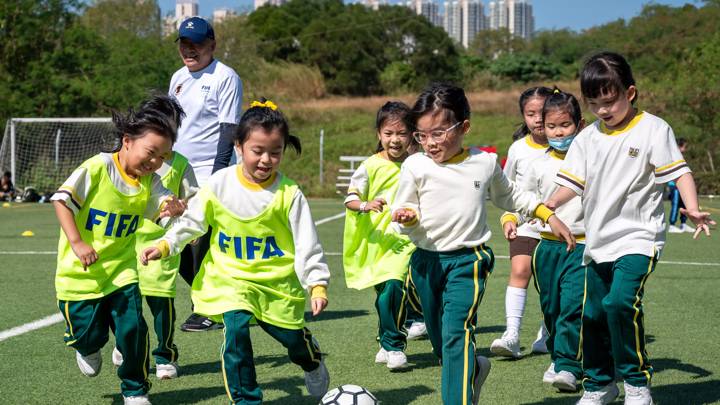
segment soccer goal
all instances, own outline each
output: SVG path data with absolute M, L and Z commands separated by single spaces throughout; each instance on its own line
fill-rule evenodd
M 52 192 L 85 160 L 101 151 L 104 146 L 111 144 L 113 126 L 111 118 L 11 118 L 7 122 L 0 150 L 0 170 L 11 172 L 12 180 L 18 190 L 33 186 L 39 193 Z

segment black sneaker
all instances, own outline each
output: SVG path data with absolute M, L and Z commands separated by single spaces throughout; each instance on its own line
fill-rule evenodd
M 197 332 L 222 329 L 224 324 L 215 322 L 203 316 L 193 313 L 187 319 L 180 327 L 181 331 L 188 332 Z

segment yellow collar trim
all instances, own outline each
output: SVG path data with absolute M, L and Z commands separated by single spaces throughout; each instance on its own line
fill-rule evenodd
M 120 174 L 122 179 L 129 185 L 137 188 L 140 184 L 139 180 L 131 178 L 126 172 L 119 162 L 119 152 L 115 152 L 112 156 L 113 156 L 113 161 L 117 169 Z
M 256 183 L 251 181 L 247 179 L 243 172 L 243 164 L 236 164 L 236 174 L 239 181 L 244 187 L 250 190 L 256 191 L 260 191 L 271 187 L 277 177 L 277 172 L 275 172 L 271 175 L 269 179 L 261 183 Z
M 562 153 L 557 151 L 554 149 L 549 152 L 550 156 L 556 159 L 560 160 L 564 160 L 566 156 L 566 153 Z
M 547 143 L 543 144 L 539 144 L 535 142 L 531 134 L 527 134 L 525 138 L 527 145 L 535 149 L 544 149 L 548 148 L 548 144 Z
M 463 149 L 460 153 L 456 155 L 444 162 L 442 163 L 445 164 L 454 164 L 459 163 L 463 161 L 469 156 L 469 152 L 468 149 Z
M 611 130 L 607 128 L 604 122 L 600 122 L 600 131 L 606 135 L 615 136 L 627 132 L 637 125 L 643 117 L 645 111 L 642 111 L 637 113 L 635 117 L 626 125 L 622 128 L 617 129 L 615 130 Z

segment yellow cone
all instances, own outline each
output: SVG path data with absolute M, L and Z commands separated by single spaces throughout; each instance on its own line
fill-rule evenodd
M 21 235 L 21 236 L 28 237 L 34 236 L 34 232 L 33 232 L 29 230 L 25 230 Z
M 10 207 L 10 203 L 8 202 L 4 202 L 1 206 L 5 208 Z

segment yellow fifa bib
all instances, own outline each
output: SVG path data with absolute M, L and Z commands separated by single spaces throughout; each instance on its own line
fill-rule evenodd
M 209 189 L 203 188 L 197 196 L 205 207 L 207 224 L 212 227 L 210 246 L 192 286 L 192 296 L 195 312 L 218 319 L 223 313 L 234 310 L 245 310 L 251 312 L 258 320 L 288 329 L 301 329 L 304 325 L 305 293 L 295 271 L 294 261 L 295 251 L 293 235 L 288 222 L 289 212 L 298 187 L 293 181 L 282 176 L 274 198 L 264 211 L 252 218 L 241 218 L 226 208 Z
M 395 232 L 391 226 L 391 213 L 389 207 L 392 203 L 398 188 L 400 164 L 387 160 L 376 154 L 367 159 L 363 164 L 368 172 L 368 196 L 361 196 L 366 202 L 380 197 L 385 199 L 388 204 L 381 213 L 372 212 L 362 213 L 346 210 L 346 214 L 343 243 L 343 264 L 347 286 L 356 289 L 364 289 L 392 279 L 404 281 L 407 274 L 410 256 L 415 248 L 408 238 Z
M 160 297 L 176 297 L 176 280 L 180 263 L 180 254 L 159 260 L 150 262 L 145 266 L 138 262 L 139 285 L 142 295 Z M 189 163 L 186 157 L 174 151 L 170 169 L 162 177 L 162 182 L 165 188 L 171 191 L 174 195 L 178 196 L 184 173 Z M 150 220 L 144 220 L 137 233 L 136 253 L 139 256 L 145 248 L 153 246 L 157 239 L 161 239 L 167 230 Z
M 83 241 L 88 244 L 97 252 L 98 261 L 91 265 L 85 270 L 72 250 L 65 234 L 61 229 L 58 247 L 58 256 L 55 283 L 58 300 L 76 301 L 103 297 L 124 286 L 138 281 L 137 270 L 137 259 L 135 253 L 136 232 L 140 226 L 150 196 L 152 176 L 143 176 L 140 180 L 140 192 L 131 196 L 123 194 L 113 184 L 103 159 L 98 155 L 87 160 L 81 165 L 88 170 L 92 186 L 88 195 L 74 219 Z

